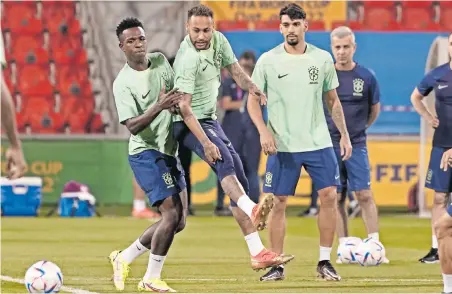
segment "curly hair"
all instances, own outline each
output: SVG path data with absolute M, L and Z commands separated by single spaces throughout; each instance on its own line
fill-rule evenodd
M 279 14 L 280 18 L 281 19 L 283 15 L 288 15 L 291 20 L 298 19 L 306 19 L 307 15 L 303 8 L 298 5 L 294 3 L 291 3 L 281 9 Z
M 120 35 L 124 32 L 124 30 L 130 29 L 128 28 L 140 27 L 144 29 L 142 22 L 136 18 L 132 17 L 130 17 L 122 20 L 118 25 L 116 29 L 116 34 L 119 40 Z

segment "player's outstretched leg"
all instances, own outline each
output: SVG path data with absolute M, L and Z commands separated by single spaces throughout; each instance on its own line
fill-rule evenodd
M 347 198 L 347 189 L 346 187 L 342 187 L 342 191 L 338 192 L 338 209 L 337 218 L 336 233 L 340 244 L 346 241 L 347 237 L 349 236 L 348 231 L 348 217 L 345 205 L 345 201 Z M 336 261 L 337 264 L 341 264 L 343 262 L 338 258 Z
M 330 261 L 331 252 L 335 233 L 337 217 L 337 194 L 335 185 L 334 187 L 329 187 L 319 190 L 320 208 L 318 219 L 318 226 L 320 234 L 320 256 L 317 268 L 317 272 L 319 277 L 326 280 L 331 280 L 338 281 L 342 279 L 337 273 Z
M 439 256 L 442 274 L 443 276 L 444 293 L 452 293 L 452 204 L 450 199 L 449 201 L 447 213 L 440 217 L 440 218 L 435 224 L 435 231 L 438 238 L 439 248 Z

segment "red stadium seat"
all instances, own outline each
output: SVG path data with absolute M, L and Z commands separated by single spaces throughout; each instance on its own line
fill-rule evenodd
M 58 33 L 55 33 L 50 35 L 50 47 L 52 51 L 53 52 L 57 51 L 67 53 L 67 51 L 71 50 L 75 51 L 81 48 L 82 48 L 82 40 L 80 35 L 69 36 L 67 35 L 62 35 Z
M 310 31 L 325 31 L 325 23 L 322 21 L 308 21 L 308 27 Z
M 70 95 L 82 97 L 92 97 L 92 90 L 90 82 L 89 83 L 88 68 L 85 66 L 81 66 L 77 67 L 73 66 L 59 66 L 57 70 L 57 87 L 62 95 Z
M 49 74 L 50 74 L 48 66 L 32 65 L 28 65 L 24 66 L 18 67 L 18 74 L 17 78 L 18 82 L 18 90 L 24 95 L 42 95 L 47 96 L 53 94 L 53 88 L 49 81 Z
M 16 51 L 17 50 L 21 51 L 26 50 L 32 50 L 40 48 L 44 47 L 43 46 L 43 38 L 42 34 L 35 34 L 33 35 L 14 35 L 11 39 L 11 48 L 12 52 Z
M 16 27 L 20 26 L 22 22 L 36 17 L 36 3 L 29 1 L 2 1 L 3 14 L 2 19 L 2 25 L 3 29 L 9 29 L 12 27 Z
M 25 126 L 26 122 L 24 116 L 22 112 L 16 112 L 15 114 L 17 127 L 19 132 L 22 133 L 25 131 Z
M 87 64 L 88 61 L 86 52 L 83 48 L 79 48 L 79 49 L 72 50 L 74 49 L 66 50 L 53 50 L 53 59 L 58 66 L 58 64 L 65 65 L 78 65 Z
M 45 23 L 54 22 L 60 23 L 63 21 L 67 21 L 72 20 L 75 16 L 75 6 L 73 2 L 69 1 L 42 1 L 42 18 Z
M 90 133 L 104 133 L 105 131 L 105 126 L 104 122 L 103 122 L 100 114 L 98 113 L 93 113 L 89 121 L 89 129 Z
M 408 1 L 406 2 L 402 2 L 402 20 L 403 28 L 406 29 L 417 30 L 415 29 L 421 30 L 426 29 L 434 19 L 433 8 L 432 2 L 426 1 Z
M 49 32 L 53 34 L 54 33 L 66 34 L 71 35 L 77 35 L 81 33 L 81 28 L 79 23 L 77 19 L 75 18 L 71 18 L 73 19 L 65 20 L 53 20 L 49 19 L 46 24 L 46 26 Z
M 14 18 L 10 19 L 4 24 L 7 29 L 12 33 L 19 34 L 34 34 L 41 33 L 45 30 L 44 29 L 42 22 L 40 19 L 32 18 Z
M 433 5 L 433 1 L 400 1 L 400 5 L 401 4 L 403 8 L 420 8 L 427 9 L 432 7 Z
M 45 49 L 41 48 L 29 49 L 25 48 L 19 47 L 11 54 L 11 59 L 15 61 L 18 64 L 48 64 L 49 62 L 49 55 L 48 53 Z
M 244 20 L 234 21 L 224 20 L 226 21 L 217 21 L 216 23 L 216 27 L 217 27 L 219 31 L 229 31 L 244 30 L 248 30 L 248 22 Z
M 262 21 L 256 21 L 254 24 L 255 31 L 256 30 L 265 30 L 278 31 L 280 27 L 280 21 L 278 20 L 272 20 L 266 21 L 260 20 Z
M 443 30 L 446 31 L 451 32 L 452 30 L 452 1 L 441 1 L 440 4 L 440 23 Z
M 62 110 L 61 112 L 65 120 L 68 124 L 71 133 L 86 133 L 88 127 L 88 123 L 91 116 L 93 112 L 94 106 L 94 100 L 87 100 L 71 97 L 65 97 L 62 101 Z
M 365 9 L 371 9 L 382 8 L 389 9 L 394 7 L 396 1 L 361 1 Z
M 363 30 L 363 25 L 361 22 L 355 21 L 337 21 L 332 23 L 332 29 L 336 28 L 340 26 L 346 26 L 353 30 L 354 31 L 358 31 Z

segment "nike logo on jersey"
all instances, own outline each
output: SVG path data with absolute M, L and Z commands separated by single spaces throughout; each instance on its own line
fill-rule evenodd
M 142 95 L 142 98 L 145 99 L 148 95 L 150 93 L 150 89 L 145 95 Z
M 448 85 L 438 85 L 438 90 L 440 90 L 448 87 Z
M 288 75 L 288 74 L 283 75 L 279 74 L 278 77 L 280 79 Z
M 202 70 L 203 71 L 205 71 L 208 66 L 207 64 Z

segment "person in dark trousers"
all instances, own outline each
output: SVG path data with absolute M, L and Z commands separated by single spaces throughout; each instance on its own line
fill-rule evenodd
M 247 112 L 245 111 L 247 94 L 246 91 L 242 90 L 231 77 L 227 77 L 222 81 L 220 104 L 225 113 L 222 124 L 223 130 L 230 140 L 234 148 L 241 158 L 246 176 L 249 182 L 249 197 L 255 202 L 259 201 L 260 192 L 258 171 L 261 149 L 258 131 L 252 122 Z M 251 75 L 256 61 L 256 55 L 251 51 L 246 51 L 239 57 L 239 62 L 241 66 L 247 74 Z M 218 216 L 232 216 L 231 209 L 224 207 L 224 201 L 225 193 L 218 182 L 217 202 L 214 214 Z

